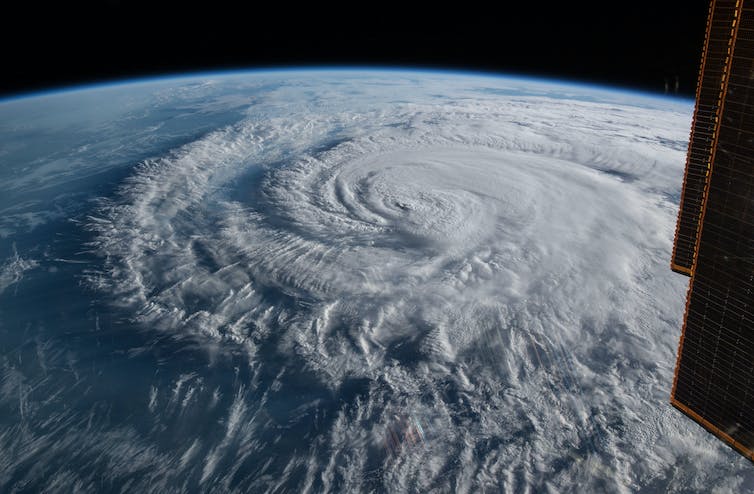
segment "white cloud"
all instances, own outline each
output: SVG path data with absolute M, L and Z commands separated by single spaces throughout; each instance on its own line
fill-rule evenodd
M 38 261 L 31 259 L 23 259 L 17 252 L 15 244 L 13 244 L 13 255 L 8 258 L 0 267 L 0 295 L 9 287 L 20 282 L 24 278 L 24 273 L 38 266 Z
M 206 484 L 262 490 L 302 483 L 309 490 L 415 489 L 476 490 L 568 489 L 569 484 L 596 491 L 606 484 L 620 493 L 671 479 L 679 489 L 704 489 L 694 475 L 698 469 L 724 473 L 728 452 L 666 405 L 687 281 L 668 270 L 676 206 L 672 201 L 680 186 L 690 108 L 656 108 L 551 97 L 547 90 L 530 97 L 506 86 L 507 96 L 473 89 L 475 78 L 444 84 L 429 77 L 425 86 L 398 80 L 382 86 L 364 81 L 338 87 L 300 80 L 270 92 L 268 102 L 250 107 L 246 120 L 215 131 L 162 157 L 142 164 L 88 220 L 105 267 L 89 280 L 146 328 L 224 355 L 245 352 L 251 383 L 228 382 L 221 390 L 201 380 L 202 368 L 145 390 L 145 407 L 156 417 L 213 409 L 223 414 L 219 436 L 187 439 L 171 456 L 142 445 L 124 458 L 154 458 Z M 720 474 L 714 482 L 735 482 L 735 476 Z

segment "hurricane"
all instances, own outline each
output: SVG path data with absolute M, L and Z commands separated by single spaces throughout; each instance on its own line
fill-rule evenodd
M 190 101 L 202 111 L 234 115 L 178 142 L 150 144 L 150 154 L 119 166 L 115 177 L 72 216 L 82 264 L 75 276 L 76 286 L 94 300 L 86 311 L 98 326 L 85 334 L 87 350 L 59 347 L 36 335 L 36 359 L 71 375 L 73 389 L 45 398 L 27 386 L 53 387 L 52 371 L 34 374 L 27 363 L 5 358 L 0 400 L 20 421 L 0 434 L 0 486 L 17 486 L 41 470 L 54 490 L 71 488 L 168 492 L 658 492 L 670 490 L 741 489 L 752 475 L 731 465 L 731 454 L 667 405 L 685 297 L 685 280 L 668 270 L 690 120 L 690 104 L 639 95 L 580 87 L 491 77 L 379 72 L 367 74 L 245 76 L 251 86 L 228 91 L 224 78 L 155 91 L 158 101 Z M 54 260 L 38 251 L 14 253 L 0 274 L 6 297 L 29 274 Z M 75 400 L 76 406 L 52 410 L 50 403 Z M 107 379 L 117 368 L 123 377 Z

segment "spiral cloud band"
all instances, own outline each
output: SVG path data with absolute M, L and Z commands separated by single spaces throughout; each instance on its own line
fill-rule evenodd
M 688 489 L 701 488 L 695 470 L 714 472 L 724 457 L 717 446 L 666 406 L 686 285 L 667 269 L 691 109 L 685 105 L 606 92 L 596 99 L 533 83 L 483 79 L 349 79 L 336 92 L 330 80 L 301 81 L 263 93 L 238 121 L 139 165 L 86 221 L 103 268 L 89 271 L 88 282 L 150 335 L 207 351 L 209 362 L 145 389 L 144 404 L 158 421 L 207 412 L 220 414 L 214 435 L 189 439 L 159 457 L 171 468 L 162 479 L 192 478 L 201 485 L 262 491 L 283 488 L 299 492 L 413 491 L 566 490 L 577 484 L 584 491 L 630 492 L 641 486 L 667 486 L 681 478 Z M 211 385 L 210 369 L 226 361 L 236 367 L 236 381 Z M 744 480 L 732 475 L 724 480 L 734 489 Z

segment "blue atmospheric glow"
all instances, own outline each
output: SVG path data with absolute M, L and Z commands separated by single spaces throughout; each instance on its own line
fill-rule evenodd
M 471 77 L 525 81 L 567 88 L 585 89 L 611 93 L 617 93 L 658 100 L 678 102 L 693 102 L 693 99 L 645 91 L 629 87 L 616 86 L 563 78 L 551 78 L 521 74 L 468 69 L 455 69 L 383 66 L 322 66 L 285 67 L 281 68 L 239 68 L 220 70 L 173 73 L 154 76 L 142 76 L 63 86 L 28 92 L 21 92 L 0 98 L 0 103 L 21 99 L 60 95 L 68 93 L 138 84 L 146 84 L 171 81 L 177 82 L 206 77 L 230 77 L 247 75 L 252 76 L 273 76 L 277 74 L 294 73 L 298 74 L 311 73 L 370 73 L 433 74 L 454 77 Z

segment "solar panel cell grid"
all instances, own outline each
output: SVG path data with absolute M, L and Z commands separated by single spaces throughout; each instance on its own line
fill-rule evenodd
M 679 213 L 678 228 L 672 266 L 688 266 L 691 279 L 671 399 L 671 403 L 745 456 L 754 461 L 754 7 L 754 0 L 718 1 L 712 3 L 703 67 L 724 67 L 721 71 L 705 70 L 700 79 L 696 115 L 703 114 L 699 121 L 716 122 L 711 133 L 698 133 L 693 127 L 684 186 L 684 201 Z M 718 107 L 711 103 L 716 78 L 718 86 Z M 711 120 L 709 108 L 715 108 L 718 118 Z M 701 166 L 702 158 L 708 150 L 707 164 Z M 698 214 L 696 229 L 690 232 L 693 221 Z M 727 42 L 731 48 L 724 51 L 720 47 Z

